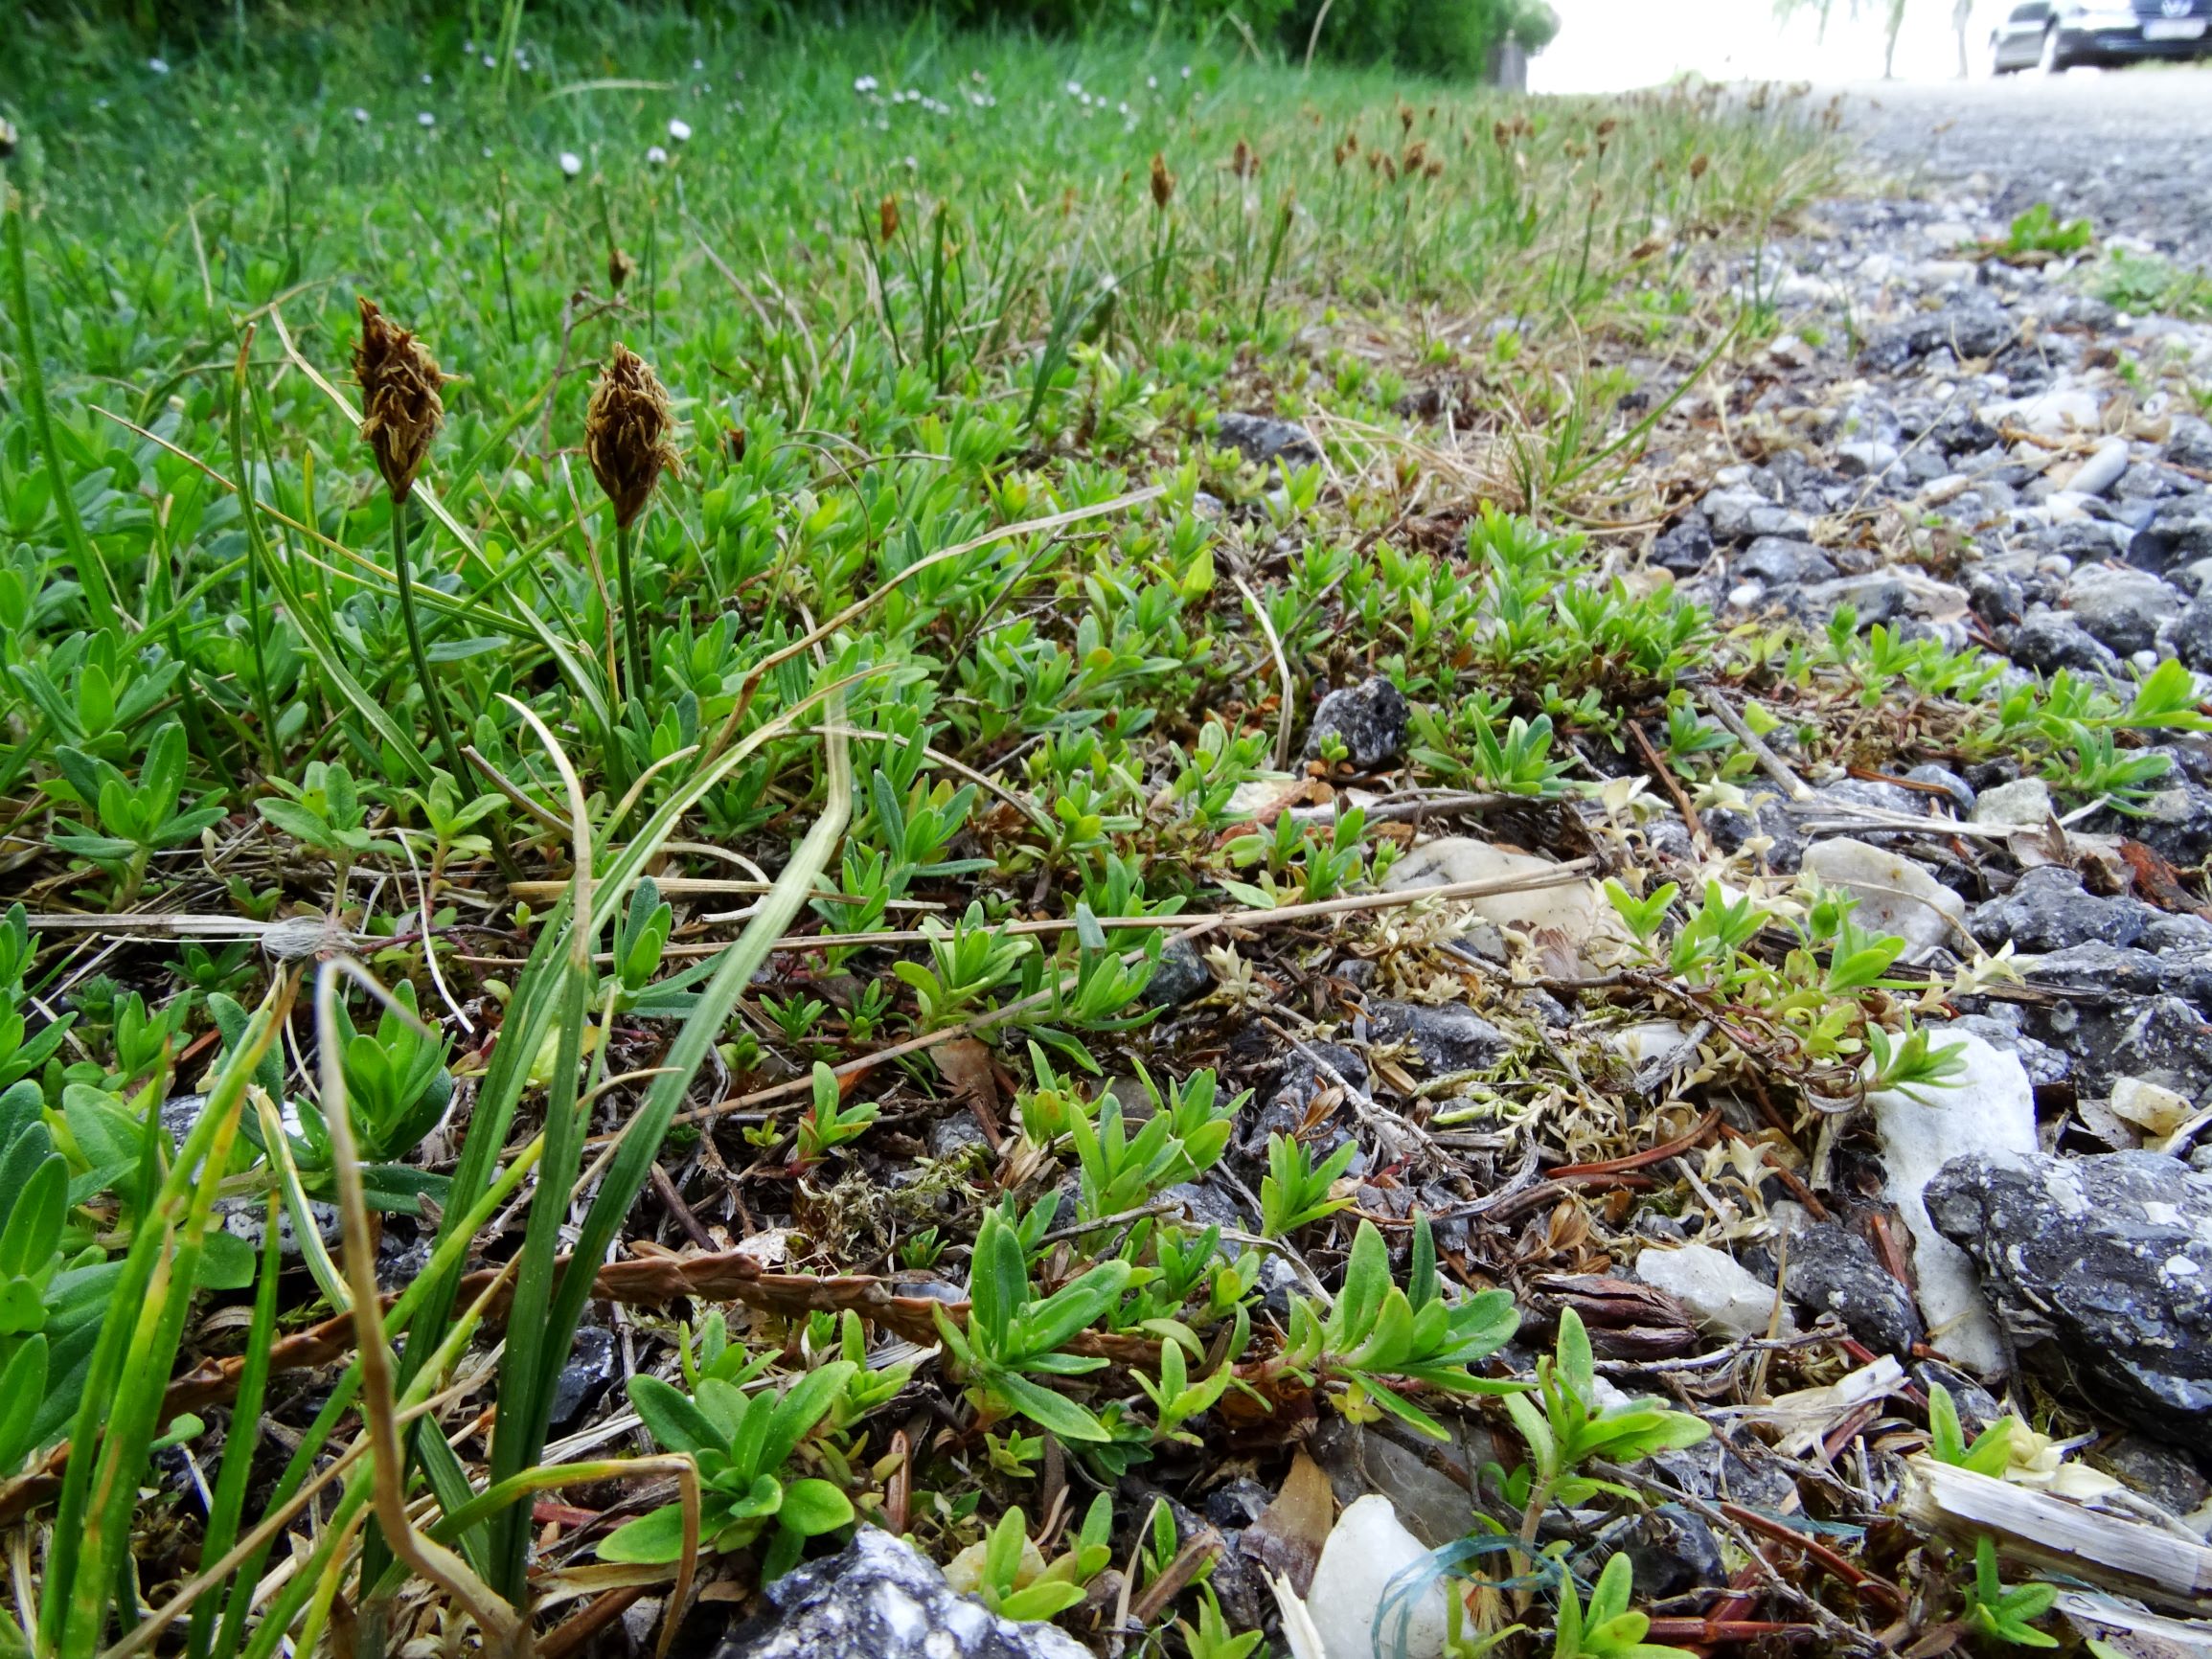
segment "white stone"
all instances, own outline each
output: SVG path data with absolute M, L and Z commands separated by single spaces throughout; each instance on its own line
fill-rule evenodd
M 2040 778 L 2028 777 L 1980 792 L 1970 815 L 1972 823 L 1988 826 L 2041 828 L 2048 822 L 2053 812 L 2053 801 L 2047 784 Z
M 1475 919 L 1524 932 L 1554 927 L 1577 944 L 1599 937 L 1627 939 L 1610 905 L 1595 884 L 1585 881 L 1457 901 Z M 1442 837 L 1417 847 L 1394 865 L 1382 884 L 1391 891 L 1448 883 L 1483 881 L 1539 875 L 1559 868 L 1553 861 L 1500 848 L 1473 837 Z
M 1965 1066 L 1946 1086 L 1918 1090 L 1919 1099 L 1901 1091 L 1879 1091 L 1868 1100 L 1883 1151 L 1888 1199 L 1902 1213 L 1914 1239 L 1914 1266 L 1921 1308 L 1932 1345 L 1940 1353 L 1988 1377 L 2003 1371 L 2006 1352 L 1970 1258 L 1937 1230 L 1926 1210 L 1925 1188 L 1947 1162 L 1972 1152 L 2032 1153 L 2038 1149 L 2033 1091 L 2019 1059 L 1973 1034 L 1931 1024 L 1930 1046 L 1956 1048 Z
M 1849 837 L 1817 841 L 1803 856 L 1802 871 L 1824 886 L 1846 889 L 1860 900 L 1853 916 L 1858 925 L 1905 939 L 1908 959 L 1937 946 L 1962 943 L 1966 904 L 1962 898 L 1934 879 L 1923 867 L 1901 854 Z
M 1737 1338 L 1767 1335 L 1776 1304 L 1775 1287 L 1759 1280 L 1725 1252 L 1710 1246 L 1692 1244 L 1675 1248 L 1647 1247 L 1637 1257 L 1633 1268 L 1639 1279 L 1676 1297 L 1704 1325 Z M 1780 1329 L 1786 1331 L 1795 1329 L 1785 1308 Z
M 2128 441 L 2115 436 L 2099 444 L 2064 483 L 2066 491 L 2085 497 L 2102 495 L 2117 483 L 2128 467 L 2130 455 Z
M 1639 1066 L 1676 1052 L 1688 1034 L 1686 1028 L 1673 1020 L 1656 1019 L 1638 1022 L 1608 1031 L 1605 1034 L 1606 1042 L 1632 1065 Z
M 2172 1134 L 2191 1116 L 2194 1108 L 2189 1099 L 2178 1091 L 2139 1078 L 2124 1076 L 2113 1082 L 2110 1099 L 2112 1112 L 2152 1135 L 2163 1138 Z
M 2086 387 L 2057 389 L 2018 398 L 1995 400 L 1982 406 L 1981 417 L 1994 424 L 2010 423 L 2042 436 L 2062 436 L 2071 430 L 2089 430 L 2096 426 L 2103 402 L 2099 396 Z
M 1377 1615 L 1399 1574 L 1423 1567 L 1429 1551 L 1402 1524 L 1389 1498 L 1372 1493 L 1357 1500 L 1343 1511 L 1325 1542 L 1304 1604 L 1327 1659 L 1377 1659 L 1402 1653 L 1402 1659 L 1442 1659 L 1447 1628 L 1446 1600 L 1440 1584 L 1432 1580 L 1420 1594 L 1395 1600 L 1381 1631 L 1375 1630 Z M 1405 1609 L 1402 1646 L 1399 1643 L 1399 1612 Z

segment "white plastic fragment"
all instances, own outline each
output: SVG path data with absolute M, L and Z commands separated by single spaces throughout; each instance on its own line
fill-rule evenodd
M 2005 1349 L 1969 1257 L 1936 1229 L 1926 1209 L 1925 1188 L 1947 1162 L 1969 1153 L 2035 1152 L 2038 1148 L 2032 1086 L 2018 1059 L 1971 1034 L 1930 1025 L 1931 1048 L 1955 1048 L 1965 1067 L 1943 1087 L 1876 1093 L 1868 1099 L 1882 1146 L 1889 1201 L 1901 1211 L 1915 1241 L 1914 1262 L 1921 1310 L 1937 1352 L 1987 1377 L 2005 1370 Z

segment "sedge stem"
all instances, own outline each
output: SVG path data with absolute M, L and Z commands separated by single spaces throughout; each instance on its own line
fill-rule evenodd
M 616 541 L 617 567 L 627 660 L 627 695 L 642 703 L 647 689 L 646 664 L 639 612 L 634 591 L 632 568 L 633 525 L 618 522 Z
M 459 749 L 448 723 L 419 628 L 408 558 L 406 530 L 407 504 L 403 498 L 394 498 L 392 515 L 393 549 L 396 581 L 402 620 L 418 679 L 422 682 L 430 720 L 448 768 L 458 785 L 468 776 L 461 764 Z

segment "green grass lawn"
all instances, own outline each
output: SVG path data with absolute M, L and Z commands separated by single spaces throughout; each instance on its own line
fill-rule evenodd
M 1206 1054 L 1155 1052 L 1144 1021 L 1166 917 L 1305 905 L 1365 890 L 1398 851 L 1391 826 L 1252 816 L 1298 781 L 1298 740 L 1323 693 L 1383 672 L 1417 705 L 1406 788 L 1556 797 L 1586 777 L 1567 740 L 1659 700 L 1712 649 L 1709 620 L 1661 592 L 1591 582 L 1576 527 L 1634 518 L 1621 474 L 1640 429 L 1588 347 L 1620 341 L 1686 380 L 1738 325 L 1689 283 L 1701 245 L 1761 231 L 1822 186 L 1832 162 L 1796 104 L 1668 94 L 1600 105 L 1516 103 L 1380 75 L 1255 64 L 1237 43 L 1044 43 L 891 23 L 765 36 L 622 11 L 588 35 L 521 21 L 511 55 L 461 28 L 281 27 L 162 64 L 58 27 L 13 40 L 0 107 L 13 122 L 0 449 L 0 1523 L 27 1525 L 11 1614 L 56 1654 L 90 1654 L 119 1636 L 257 1657 L 358 1621 L 362 1649 L 429 1631 L 444 1608 L 509 1632 L 527 1588 L 562 1597 L 541 1625 L 619 1612 L 584 1573 L 599 1547 L 665 1595 L 711 1574 L 749 1588 L 861 1511 L 899 1522 L 943 1560 L 998 1527 L 985 1596 L 1025 1616 L 1060 1611 L 1104 1560 L 1106 1518 L 1074 1522 L 1040 1585 L 1014 1581 L 1047 1431 L 1098 1480 L 1178 1447 L 1237 1362 L 1324 1380 L 1340 1403 L 1413 1413 L 1376 1372 L 1466 1387 L 1511 1315 L 1427 1316 L 1431 1281 L 1327 1245 L 1330 1173 L 1288 1143 L 1265 1181 L 1266 1218 L 1362 1285 L 1281 1352 L 1254 1337 L 1256 1252 L 1220 1273 L 1178 1227 L 1048 1241 L 1057 1170 L 1082 1170 L 1081 1221 L 1123 1214 L 1221 1158 L 1234 1102 Z M 742 1193 L 810 1239 L 793 1267 L 851 1275 L 934 1265 L 973 1291 L 966 1326 L 907 1311 L 957 1434 L 915 1445 L 857 1316 L 757 1286 L 751 1346 L 695 1327 L 678 1382 L 631 1396 L 663 1451 L 695 1453 L 704 1519 L 672 1509 L 545 1545 L 528 1580 L 534 1492 L 604 1511 L 671 1502 L 675 1466 L 549 1447 L 553 1384 L 594 1286 L 556 1259 L 687 1237 L 661 1186 L 708 1152 L 720 1175 L 691 1193 L 724 1239 L 744 1233 Z M 358 424 L 352 355 L 366 297 L 435 355 L 445 411 L 400 525 Z M 670 465 L 634 526 L 619 534 L 586 451 L 587 401 L 618 342 L 667 386 Z M 926 1120 L 972 1097 L 985 1044 L 1014 1088 L 996 1173 L 928 1165 L 945 1220 L 881 1197 Z M 1305 421 L 1318 453 L 1262 469 L 1218 440 L 1224 410 Z M 1144 1060 L 1163 1092 L 1142 1133 L 1076 1084 Z M 381 1314 L 367 1276 L 375 1230 L 437 1252 Z M 210 1224 L 216 1201 L 299 1217 L 302 1255 Z M 305 1397 L 273 1345 L 347 1308 Z M 205 1484 L 164 1485 L 148 1446 L 169 1425 Z M 495 1294 L 513 1302 L 494 1372 L 471 1341 Z M 231 1359 L 217 1387 L 163 1400 L 172 1375 Z M 1202 1596 L 1158 1599 L 1209 1655 Z M 648 1321 L 635 1357 L 665 1374 L 673 1325 Z M 766 1376 L 787 1384 L 772 1427 L 746 1416 Z M 1177 1546 L 1171 1521 L 1137 1574 L 1156 1586 Z M 1141 1350 L 1144 1390 L 1089 1374 Z M 163 1125 L 163 1101 L 200 1090 L 209 1109 Z

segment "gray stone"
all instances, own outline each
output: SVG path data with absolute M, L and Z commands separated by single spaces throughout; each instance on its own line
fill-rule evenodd
M 2126 554 L 2130 563 L 2146 570 L 2163 573 L 2177 566 L 2212 556 L 2212 497 L 2198 493 L 2158 503 L 2150 519 L 2134 534 Z
M 2015 337 L 2016 327 L 2010 315 L 1993 299 L 1977 293 L 1962 297 L 1937 311 L 1921 313 L 1877 332 L 1869 339 L 1861 357 L 1868 368 L 1890 374 L 1906 366 L 1913 359 L 1946 348 L 1961 359 L 1993 357 Z
M 1914 767 L 1904 775 L 1916 784 L 1932 784 L 1949 798 L 1951 810 L 1963 818 L 1973 809 L 1974 804 L 1980 797 L 1970 783 L 1947 766 L 1938 766 L 1932 761 Z
M 2177 869 L 2189 869 L 2204 863 L 2212 853 L 2212 791 L 2177 771 L 2170 771 L 2132 813 L 2099 812 L 2088 827 L 2101 832 L 2123 834 L 2145 844 Z
M 948 1158 L 961 1155 L 971 1149 L 988 1150 L 985 1133 L 971 1111 L 963 1108 L 931 1124 L 927 1135 L 928 1153 L 933 1158 Z
M 1811 530 L 1810 516 L 1783 507 L 1750 488 L 1738 486 L 1711 491 L 1700 503 L 1715 541 L 1739 542 L 1764 535 L 1801 538 Z
M 1217 431 L 1221 442 L 1240 450 L 1247 459 L 1262 466 L 1278 459 L 1294 467 L 1318 464 L 1322 454 L 1310 433 L 1298 424 L 1265 415 L 1234 412 L 1221 415 Z
M 1878 624 L 1892 623 L 1908 614 L 1911 607 L 1911 589 L 1896 577 L 1877 573 L 1861 576 L 1847 576 L 1806 585 L 1798 593 L 1799 603 L 1808 618 L 1822 625 L 1841 607 L 1848 604 L 1856 613 L 1857 625 L 1861 631 Z
M 1784 1284 L 1788 1295 L 1812 1313 L 1835 1312 L 1858 1340 L 1878 1352 L 1906 1354 L 1926 1334 L 1909 1290 L 1882 1266 L 1871 1246 L 1856 1233 L 1838 1223 L 1814 1221 L 1809 1214 L 1790 1206 Z
M 1676 1504 L 1661 1504 L 1631 1519 L 1616 1535 L 1606 1539 L 1610 1548 L 1628 1550 L 1638 1594 L 1654 1600 L 1724 1586 L 1728 1572 L 1717 1538 L 1705 1522 L 1693 1511 Z
M 2086 1400 L 2203 1454 L 2212 1452 L 2212 1178 L 2159 1153 L 2123 1152 L 2063 1159 L 2039 1154 L 1972 1155 L 1946 1165 L 1927 1191 L 1929 1213 L 1943 1233 L 1973 1256 L 2005 1329 L 2024 1355 L 2073 1384 Z
M 1178 937 L 1166 944 L 1142 996 L 1149 1007 L 1163 1009 L 1181 1007 L 1213 989 L 1212 974 L 1196 945 Z
M 1988 563 L 1970 567 L 1961 579 L 1971 607 L 1976 617 L 1993 629 L 2008 627 L 2022 619 L 2027 602 L 2019 580 L 2005 571 Z
M 1373 1040 L 1383 1043 L 1408 1043 L 1431 1075 L 1490 1069 L 1511 1050 L 1510 1041 L 1499 1029 L 1460 1004 L 1436 1006 L 1392 1001 L 1369 1003 L 1367 1011 Z
M 2069 586 L 2067 602 L 2072 616 L 2083 629 L 2115 652 L 2125 655 L 2155 647 L 2161 625 L 2178 616 L 2187 604 L 2183 596 L 2170 584 L 2146 571 L 2092 564 L 2077 571 Z
M 2201 916 L 2187 913 L 2155 913 L 2136 942 L 2141 948 L 2162 955 L 2200 956 L 2212 952 L 2212 921 Z
M 2187 668 L 2200 672 L 2212 672 L 2212 594 L 2201 590 L 2198 597 L 2191 601 L 2179 616 L 2171 638 L 2174 652 Z
M 2029 618 L 2017 627 L 2006 644 L 2008 654 L 2019 665 L 2049 676 L 2064 669 L 2079 673 L 2116 674 L 2119 670 L 2118 658 L 2069 616 L 2046 612 Z
M 1018 1623 L 995 1615 L 975 1599 L 952 1593 L 939 1569 L 897 1535 L 864 1525 L 848 1547 L 834 1557 L 803 1565 L 766 1587 L 770 1608 L 732 1633 L 718 1651 L 717 1659 L 1091 1659 L 1087 1648 L 1048 1623 Z
M 2212 1499 L 2212 1485 L 2185 1454 L 2138 1435 L 2125 1434 L 2087 1454 L 2089 1461 L 2174 1516 L 2187 1516 Z
M 555 1429 L 571 1429 L 602 1396 L 623 1367 L 619 1346 L 614 1334 L 602 1327 L 585 1326 L 578 1329 L 569 1361 L 556 1376 L 549 1420 Z
M 1714 548 L 1714 538 L 1710 522 L 1702 511 L 1692 510 L 1684 514 L 1670 528 L 1655 538 L 1649 556 L 1650 563 L 1685 579 L 1697 575 L 1711 557 Z
M 2121 947 L 2132 944 L 2155 914 L 2141 901 L 2127 898 L 2103 898 L 2087 893 L 2077 874 L 2061 866 L 2044 866 L 2027 871 L 2010 892 L 1974 909 L 1968 924 L 1976 941 L 1992 951 L 2010 942 L 2021 952 L 2050 952 L 2091 942 Z
M 2115 1079 L 2132 1076 L 2196 1097 L 2212 1081 L 2212 1027 L 2193 1005 L 2178 996 L 2112 997 L 2091 1001 L 2064 999 L 2051 1008 L 2027 1011 L 2028 1034 L 2069 1056 L 2075 1062 L 2075 1082 L 2086 1094 L 2109 1094 Z
M 2063 988 L 2093 995 L 2138 997 L 2178 996 L 2202 1007 L 2212 1006 L 2212 966 L 2183 957 L 2166 957 L 2148 951 L 2090 941 L 2059 948 L 2038 958 L 2028 974 L 2037 985 Z
M 1836 566 L 1811 542 L 1765 534 L 1756 538 L 1732 563 L 1732 575 L 1739 580 L 1756 579 L 1770 587 L 1786 586 L 1809 580 L 1824 580 L 1836 576 Z
M 2170 463 L 2201 470 L 2212 470 L 2212 423 L 2192 416 L 2176 417 L 2163 450 L 2164 458 Z
M 1375 675 L 1357 688 L 1342 688 L 1327 693 L 1316 709 L 1307 736 L 1305 753 L 1308 759 L 1320 759 L 1324 738 L 1334 737 L 1343 742 L 1353 765 L 1365 772 L 1380 768 L 1398 756 L 1405 740 L 1411 711 L 1402 693 L 1386 676 Z
M 1950 1028 L 1982 1037 L 1993 1046 L 2013 1055 L 2019 1061 L 2033 1087 L 2041 1089 L 2064 1082 L 2074 1075 L 2074 1061 L 2065 1052 L 2018 1029 L 2018 1009 L 2002 1005 L 2011 1021 L 1990 1014 L 1965 1014 L 1950 1022 Z
M 1433 1548 L 1448 1544 L 1465 1535 L 1472 1526 L 1474 1471 L 1496 1454 L 1479 1426 L 1467 1431 L 1481 1442 L 1472 1448 L 1456 1439 L 1413 1450 L 1399 1443 L 1386 1429 L 1361 1426 L 1331 1415 L 1316 1431 L 1311 1442 L 1314 1458 L 1328 1477 L 1338 1505 L 1347 1507 L 1362 1496 L 1378 1491 L 1390 1498 L 1406 1529 Z

